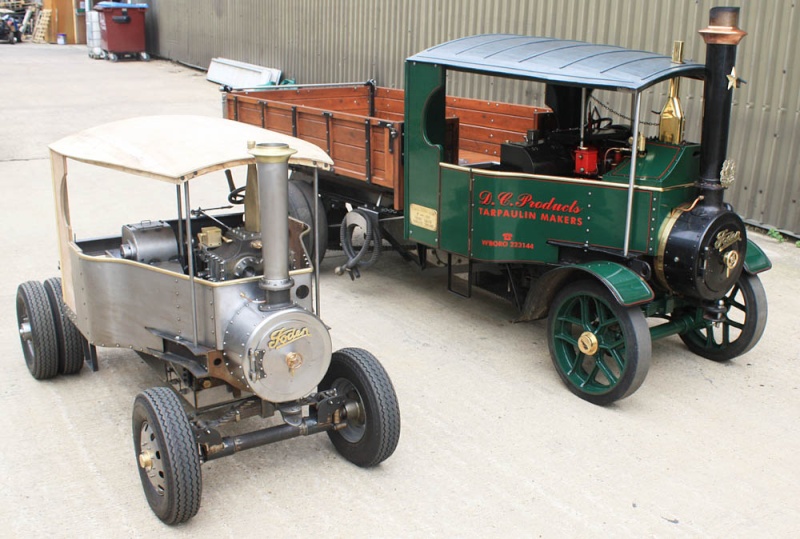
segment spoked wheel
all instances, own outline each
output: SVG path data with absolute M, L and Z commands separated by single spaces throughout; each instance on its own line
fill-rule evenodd
M 320 390 L 336 389 L 338 394 L 348 398 L 345 408 L 347 426 L 340 430 L 327 432 L 337 451 L 348 460 L 361 467 L 375 466 L 390 456 L 396 448 L 400 433 L 400 413 L 394 388 L 384 368 L 372 354 L 364 350 L 355 348 L 345 348 L 334 353 L 328 371 L 320 384 Z
M 649 368 L 651 353 L 651 337 L 644 315 L 638 307 L 626 307 L 619 305 L 605 286 L 593 281 L 580 281 L 567 286 L 558 293 L 551 306 L 548 321 L 549 346 L 552 360 L 559 375 L 573 393 L 594 404 L 605 405 L 626 397 L 635 392 L 643 382 Z
M 170 525 L 185 522 L 194 516 L 199 509 L 202 489 L 201 466 L 196 438 L 189 421 L 177 395 L 169 388 L 155 387 L 144 391 L 137 396 L 134 403 L 132 424 L 134 444 L 141 482 L 150 507 L 163 522 Z
M 760 339 L 765 329 L 767 318 L 767 301 L 765 291 L 759 278 L 754 275 L 742 274 L 733 287 L 721 300 L 727 310 L 718 322 L 703 320 L 703 327 L 680 334 L 680 338 L 693 353 L 715 361 L 727 361 L 749 351 Z M 696 316 L 702 320 L 703 310 L 699 308 Z
M 53 315 L 55 325 L 58 349 L 58 374 L 74 374 L 79 372 L 83 366 L 84 358 L 80 333 L 67 314 L 66 307 L 63 300 L 61 278 L 54 277 L 45 281 L 44 286 Z
M 304 180 L 292 179 L 288 185 L 288 193 L 289 215 L 309 225 L 311 229 L 304 239 L 304 243 L 310 257 L 313 257 L 314 225 L 313 209 L 314 200 L 313 185 Z M 316 202 L 316 209 L 318 213 L 319 227 L 319 257 L 320 263 L 324 258 L 328 243 L 328 226 L 327 217 L 322 201 L 318 198 Z
M 17 291 L 16 306 L 19 333 L 22 347 L 27 366 L 32 376 L 37 379 L 46 379 L 54 377 L 58 374 L 59 363 L 57 337 L 56 329 L 53 315 L 44 286 L 40 282 L 30 281 L 20 284 Z

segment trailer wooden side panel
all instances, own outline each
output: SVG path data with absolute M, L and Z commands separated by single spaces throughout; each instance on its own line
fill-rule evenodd
M 395 210 L 403 210 L 403 184 L 402 139 L 405 90 L 376 87 L 371 84 L 335 86 L 278 87 L 255 91 L 234 91 L 226 94 L 226 109 L 229 118 L 294 136 L 313 143 L 326 150 L 334 161 L 334 172 L 338 178 L 364 183 L 385 191 Z M 522 141 L 530 130 L 552 125 L 552 112 L 545 108 L 454 97 L 447 97 L 447 128 L 445 161 L 454 164 L 499 160 L 501 143 L 508 141 Z

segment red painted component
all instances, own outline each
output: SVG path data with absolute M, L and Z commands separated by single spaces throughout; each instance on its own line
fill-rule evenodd
M 598 149 L 594 147 L 579 147 L 574 151 L 575 166 L 574 173 L 580 175 L 596 175 L 598 172 Z
M 121 54 L 146 52 L 145 39 L 145 22 L 146 4 L 125 4 L 118 2 L 102 2 L 94 7 L 99 13 L 99 22 L 101 37 L 101 48 L 107 52 Z

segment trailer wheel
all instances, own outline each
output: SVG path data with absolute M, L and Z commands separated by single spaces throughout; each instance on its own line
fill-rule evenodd
M 288 185 L 288 203 L 290 216 L 303 222 L 311 227 L 309 233 L 303 240 L 309 255 L 313 257 L 313 250 L 315 230 L 314 231 L 313 205 L 314 197 L 313 186 L 304 180 L 292 179 Z M 318 198 L 315 203 L 319 218 L 319 261 L 322 262 L 328 245 L 328 226 L 327 217 L 322 201 Z
M 58 352 L 58 373 L 70 375 L 78 373 L 83 366 L 84 356 L 80 333 L 68 316 L 63 299 L 61 278 L 55 277 L 46 280 L 44 284 L 55 324 Z
M 387 373 L 375 357 L 367 351 L 356 348 L 346 348 L 333 353 L 329 369 L 320 384 L 320 390 L 335 388 L 338 394 L 346 396 L 348 401 L 345 407 L 347 426 L 340 430 L 328 431 L 328 435 L 338 452 L 346 459 L 361 467 L 375 466 L 390 456 L 396 448 L 400 433 L 400 415 L 396 394 Z
M 606 287 L 595 281 L 579 281 L 567 286 L 557 294 L 551 307 L 548 322 L 549 345 L 551 357 L 559 375 L 573 393 L 594 404 L 605 405 L 633 394 L 641 385 L 648 371 L 651 357 L 651 341 L 649 329 L 643 313 L 638 307 L 625 307 L 618 304 Z
M 720 362 L 729 360 L 747 352 L 760 340 L 766 325 L 768 308 L 765 290 L 759 278 L 754 275 L 742 274 L 733 287 L 722 299 L 727 310 L 719 324 L 709 321 L 704 321 L 704 326 L 679 335 L 690 351 L 702 357 Z M 699 310 L 697 318 L 702 318 L 702 309 Z
M 148 503 L 155 514 L 165 523 L 171 525 L 185 522 L 194 516 L 199 510 L 202 489 L 201 466 L 198 447 L 193 430 L 177 395 L 170 389 L 163 387 L 154 387 L 141 392 L 135 399 L 132 420 L 134 445 L 141 481 Z
M 19 334 L 24 356 L 28 369 L 33 377 L 40 380 L 54 377 L 58 374 L 59 362 L 56 328 L 53 316 L 44 286 L 39 281 L 30 281 L 20 284 L 17 291 L 16 306 Z

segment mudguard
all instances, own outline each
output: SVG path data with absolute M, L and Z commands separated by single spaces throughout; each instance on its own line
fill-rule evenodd
M 772 268 L 771 262 L 762 249 L 751 240 L 747 239 L 747 247 L 744 264 L 744 271 L 748 274 L 754 275 Z
M 646 281 L 639 274 L 627 267 L 617 263 L 608 261 L 594 261 L 585 263 L 560 267 L 545 274 L 536 285 L 532 287 L 527 296 L 520 320 L 531 320 L 546 317 L 552 299 L 565 282 L 581 278 L 581 273 L 589 275 L 606 286 L 618 302 L 624 306 L 633 306 L 654 300 L 654 293 Z

